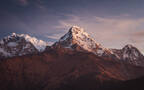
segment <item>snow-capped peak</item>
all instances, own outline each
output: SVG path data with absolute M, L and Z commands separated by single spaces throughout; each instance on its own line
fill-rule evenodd
M 133 45 L 129 44 L 128 44 L 126 45 L 125 45 L 123 49 L 128 49 L 135 48 Z
M 26 34 L 20 34 L 12 33 L 12 34 L 8 36 L 3 38 L 3 39 L 0 40 L 0 58 L 3 57 L 1 58 L 6 58 L 10 57 L 19 56 L 30 54 L 38 53 L 39 52 L 44 51 L 47 45 L 47 43 L 41 40 L 39 40 L 34 37 L 32 37 Z
M 98 55 L 101 55 L 105 53 L 105 51 L 108 52 L 109 50 L 103 47 L 102 46 L 102 45 L 96 42 L 95 41 L 94 39 L 90 37 L 90 35 L 86 32 L 85 32 L 83 28 L 77 26 L 73 26 L 69 29 L 68 33 L 67 33 L 62 37 L 61 37 L 59 41 L 54 44 L 53 46 L 59 45 L 66 48 L 85 50 L 91 52 L 92 52 Z
M 65 39 L 69 36 L 70 36 L 74 39 L 78 39 L 78 37 L 83 38 L 85 37 L 86 39 L 86 37 L 89 38 L 90 38 L 89 34 L 85 32 L 83 28 L 76 26 L 72 26 L 69 30 L 69 32 L 64 36 L 66 37 L 64 37 L 59 40 L 65 40 L 63 38 L 65 38 Z M 66 36 L 66 35 L 67 35 L 68 36 Z M 91 39 L 92 39 L 92 38 L 91 37 Z
M 17 34 L 16 33 L 12 33 L 11 37 L 12 36 L 16 36 Z
M 138 58 L 140 54 L 141 55 L 142 55 L 140 51 L 135 47 L 132 45 L 129 44 L 125 46 L 125 48 L 124 46 L 122 50 L 123 52 L 123 58 L 130 58 L 130 56 L 133 57 L 137 58 L 136 57 Z
M 75 44 L 76 44 L 89 51 L 91 51 L 92 48 L 96 48 L 96 44 L 98 46 L 100 46 L 100 44 L 95 42 L 89 35 L 89 34 L 84 31 L 84 29 L 77 26 L 72 26 L 67 34 L 65 34 L 62 38 L 61 37 L 59 41 L 62 42 L 64 41 L 65 43 L 65 41 L 69 43 L 66 44 L 69 44 L 65 46 L 68 47 L 70 47 Z
M 44 51 L 46 47 L 48 44 L 42 40 L 38 40 L 37 38 L 29 36 L 30 35 L 25 34 L 21 34 L 18 36 L 25 38 L 25 40 L 32 43 L 35 47 L 36 49 L 37 47 L 38 51 Z
M 84 31 L 84 29 L 77 26 L 73 26 L 72 28 L 71 26 L 70 32 L 72 32 L 73 38 L 77 38 L 77 36 L 79 36 L 83 35 L 87 37 L 90 37 L 89 34 Z
M 22 38 L 23 38 L 28 42 L 32 43 L 38 51 L 44 51 L 46 47 L 48 44 L 42 40 L 38 40 L 37 38 L 29 36 L 28 34 L 20 34 L 12 33 L 11 35 L 4 38 L 5 41 L 7 41 L 13 38 L 13 39 Z M 0 41 L 2 44 L 3 42 L 3 40 Z
M 129 44 L 125 46 L 122 50 L 123 53 L 121 54 L 123 55 L 122 58 L 124 60 L 128 60 L 128 62 L 136 65 L 140 65 L 144 63 L 143 58 L 142 60 L 143 56 L 142 53 L 135 47 L 132 45 Z

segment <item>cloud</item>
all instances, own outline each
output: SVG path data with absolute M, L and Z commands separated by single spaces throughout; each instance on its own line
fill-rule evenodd
M 143 44 L 141 43 L 140 42 L 144 42 L 141 40 L 138 42 L 140 43 L 135 43 L 132 41 L 137 41 L 138 38 L 141 38 L 137 35 L 138 36 L 134 38 L 134 36 L 137 36 L 132 33 L 138 33 L 143 27 L 144 22 L 144 18 L 130 18 L 129 15 L 125 15 L 114 17 L 107 17 L 87 16 L 86 15 L 82 17 L 83 16 L 69 15 L 65 15 L 66 19 L 62 19 L 57 22 L 60 23 L 56 26 L 54 27 L 58 29 L 68 30 L 68 28 L 74 25 L 77 25 L 83 28 L 95 38 L 97 42 L 102 43 L 105 47 L 112 48 L 121 48 L 125 45 L 128 44 L 132 44 L 136 45 L 140 44 L 143 45 L 144 43 Z M 144 36 L 140 35 L 143 37 L 144 39 Z
M 140 30 L 142 31 L 139 31 L 135 33 L 132 34 L 133 36 L 138 37 L 144 37 L 144 30 Z
M 46 35 L 44 36 L 51 39 L 57 39 L 55 40 L 61 39 L 59 38 L 63 36 L 63 33 L 58 33 L 58 34 Z
M 80 17 L 73 15 L 64 15 L 69 18 L 61 20 L 58 21 L 59 25 L 55 26 L 54 27 L 54 28 L 59 29 L 61 29 L 68 28 L 76 24 L 81 23 L 80 19 L 82 19 Z
M 47 44 L 48 42 L 48 46 L 50 46 L 54 44 L 54 42 L 48 41 Z
M 107 31 L 109 30 L 113 30 L 122 31 L 134 29 L 138 27 L 143 23 L 144 23 L 144 18 L 137 19 L 133 19 L 117 18 L 111 18 L 95 17 L 97 16 L 91 17 L 83 17 L 71 15 L 69 15 L 65 16 L 69 18 L 62 20 L 57 21 L 59 22 L 59 25 L 55 26 L 55 28 L 60 28 L 58 29 L 65 28 L 69 27 L 73 25 L 79 25 L 93 30 L 95 29 L 99 29 L 99 31 L 104 30 L 104 31 L 107 30 Z

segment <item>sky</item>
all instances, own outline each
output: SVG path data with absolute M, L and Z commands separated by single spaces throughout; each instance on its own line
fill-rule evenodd
M 14 32 L 20 34 L 28 34 L 30 35 L 49 42 L 50 44 L 56 41 L 67 32 L 68 32 L 69 28 L 74 25 L 79 26 L 85 29 L 85 31 L 89 33 L 96 41 L 96 42 L 101 43 L 104 47 L 109 48 L 121 48 L 125 46 L 127 44 L 131 44 L 135 46 L 143 52 L 144 52 L 144 0 L 0 0 L 0 38 L 4 38 L 2 37 L 9 35 Z

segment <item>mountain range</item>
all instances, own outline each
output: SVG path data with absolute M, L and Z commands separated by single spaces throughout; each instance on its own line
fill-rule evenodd
M 69 31 L 56 42 L 50 47 L 53 47 L 53 48 L 60 47 L 67 48 L 73 50 L 84 52 L 90 52 L 98 56 L 110 57 L 117 58 L 117 60 L 122 61 L 138 66 L 144 66 L 144 62 L 143 58 L 144 58 L 143 54 L 135 47 L 129 44 L 125 46 L 121 49 L 109 49 L 104 47 L 100 44 L 95 41 L 89 34 L 84 31 L 84 29 L 77 26 L 74 26 L 70 28 Z M 34 37 L 32 37 L 26 34 L 19 34 L 13 33 L 9 36 L 5 37 L 4 38 L 0 40 L 0 57 L 3 58 L 7 58 L 11 57 L 20 56 L 42 52 L 46 50 L 46 47 L 49 47 L 47 42 L 38 39 Z
M 93 90 L 97 89 L 100 90 L 104 90 L 108 89 L 115 90 L 115 88 L 126 82 L 133 79 L 139 78 L 144 76 L 144 57 L 142 53 L 135 47 L 129 44 L 121 49 L 111 49 L 103 47 L 103 46 L 95 41 L 89 34 L 84 31 L 84 29 L 77 26 L 72 26 L 67 33 L 51 46 L 48 46 L 48 43 L 25 34 L 20 34 L 12 33 L 12 35 L 6 37 L 0 40 L 0 60 L 1 58 L 0 67 L 0 88 L 4 90 L 62 90 Z

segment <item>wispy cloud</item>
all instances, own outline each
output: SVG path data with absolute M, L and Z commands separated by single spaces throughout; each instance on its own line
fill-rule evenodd
M 48 41 L 47 44 L 48 42 L 48 46 L 50 46 L 54 44 L 54 42 Z
M 59 38 L 63 36 L 63 33 L 58 33 L 58 34 L 46 35 L 44 36 L 51 39 L 57 39 L 55 40 L 61 39 Z

